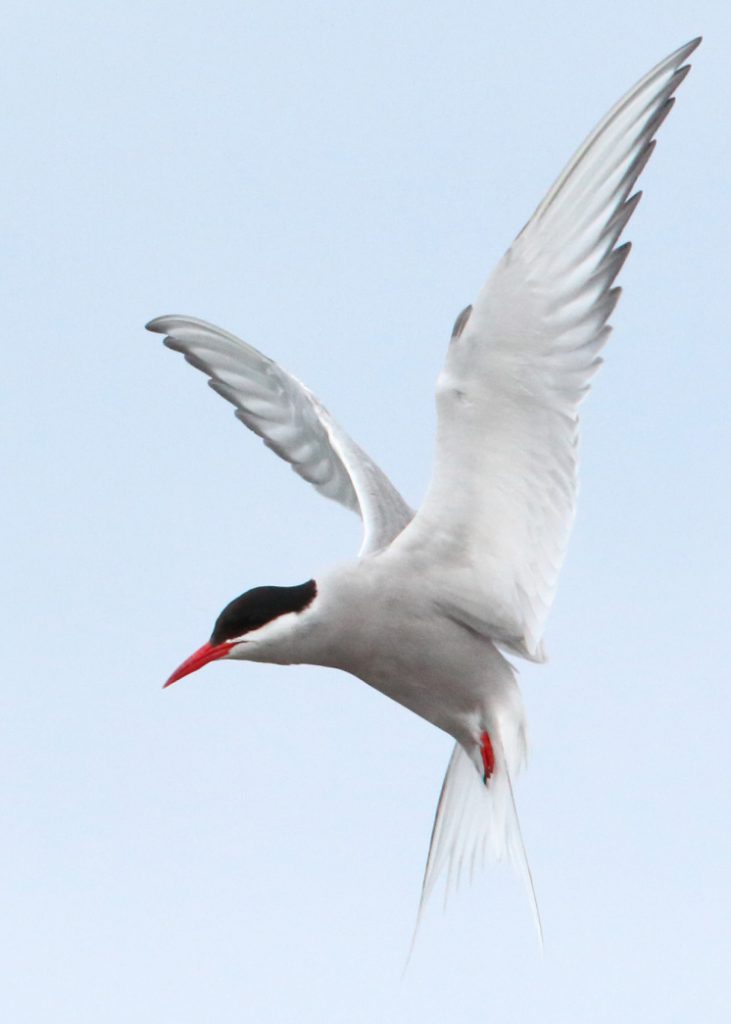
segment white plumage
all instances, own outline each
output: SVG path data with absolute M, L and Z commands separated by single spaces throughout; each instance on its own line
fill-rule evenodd
M 653 150 L 653 136 L 672 106 L 672 96 L 689 69 L 684 63 L 701 40 L 694 40 L 662 61 L 616 104 L 575 154 L 468 309 L 459 316 L 437 387 L 438 428 L 435 467 L 425 501 L 416 516 L 375 463 L 350 439 L 311 392 L 264 355 L 216 326 L 185 316 L 161 317 L 147 326 L 166 335 L 165 343 L 210 377 L 209 384 L 235 407 L 237 416 L 320 492 L 361 515 L 365 533 L 358 559 L 297 588 L 257 588 L 231 603 L 218 620 L 211 640 L 174 673 L 170 682 L 215 658 L 327 665 L 349 671 L 451 734 L 456 741 L 437 810 L 423 887 L 424 900 L 445 868 L 451 877 L 483 855 L 514 860 L 533 891 L 514 805 L 511 779 L 526 760 L 525 722 L 514 670 L 500 651 L 543 660 L 542 637 L 576 508 L 578 408 L 600 363 L 619 289 L 612 285 L 630 249 L 618 241 L 640 198 L 630 192 Z

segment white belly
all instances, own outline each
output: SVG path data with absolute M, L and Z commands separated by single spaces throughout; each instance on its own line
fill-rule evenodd
M 491 718 L 495 703 L 501 704 L 506 688 L 515 689 L 512 669 L 490 641 L 446 616 L 437 607 L 434 586 L 415 573 L 394 573 L 391 567 L 375 559 L 340 568 L 319 581 L 318 612 L 319 628 L 314 628 L 308 660 L 347 671 L 462 741 L 475 735 Z

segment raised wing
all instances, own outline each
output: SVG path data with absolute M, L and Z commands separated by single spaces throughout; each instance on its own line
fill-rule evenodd
M 306 387 L 259 351 L 227 332 L 201 320 L 183 316 L 163 316 L 146 324 L 148 330 L 166 335 L 164 342 L 167 347 L 183 353 L 189 363 L 209 376 L 209 386 L 235 406 L 235 415 L 319 492 L 359 514 L 363 522 L 364 536 L 360 555 L 373 553 L 388 545 L 406 526 L 414 514 L 382 471 L 338 425 L 318 400 Z
M 540 638 L 553 597 L 573 518 L 576 494 L 578 407 L 601 361 L 598 356 L 611 330 L 607 322 L 620 294 L 612 285 L 630 249 L 616 244 L 641 195 L 629 193 L 654 148 L 653 136 L 672 107 L 672 96 L 689 70 L 683 63 L 700 42 L 699 38 L 682 47 L 653 69 L 615 106 L 582 145 L 486 283 L 471 309 L 460 315 L 437 388 L 438 428 L 435 470 L 424 505 L 399 542 L 440 565 L 444 612 L 530 656 L 541 657 Z

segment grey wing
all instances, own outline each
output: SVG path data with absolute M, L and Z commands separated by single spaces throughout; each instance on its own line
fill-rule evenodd
M 320 402 L 306 387 L 258 350 L 218 327 L 189 316 L 160 316 L 146 325 L 148 330 L 165 335 L 164 345 L 182 353 L 190 364 L 208 375 L 210 386 L 235 407 L 235 415 L 320 493 L 359 514 L 363 522 L 364 535 L 360 556 L 373 553 L 387 546 L 415 515 L 383 472 L 339 426 Z

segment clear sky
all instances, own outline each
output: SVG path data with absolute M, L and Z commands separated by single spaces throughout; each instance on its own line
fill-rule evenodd
M 2 785 L 0 1012 L 12 1024 L 420 1022 L 725 1022 L 730 1019 L 729 464 L 731 147 L 729 129 L 731 7 L 725 2 L 389 2 L 24 2 L 7 0 L 2 18 L 2 180 L 3 444 Z M 197 374 L 142 329 L 154 315 L 191 312 L 237 332 L 305 381 L 417 505 L 428 481 L 434 423 L 433 386 L 453 323 L 584 135 L 622 93 L 660 58 L 700 32 L 706 37 L 646 173 L 606 364 L 584 409 L 582 489 L 577 525 L 546 638 L 551 663 L 520 670 L 532 734 L 532 761 L 516 793 L 547 935 L 541 957 L 524 893 L 506 868 L 493 869 L 462 890 L 446 913 L 430 908 L 408 973 L 402 978 L 436 800 L 451 740 L 349 676 L 313 669 L 217 664 L 163 692 L 161 682 L 208 634 L 223 604 L 252 585 L 298 583 L 358 549 L 357 518 L 319 497 L 251 436 Z

